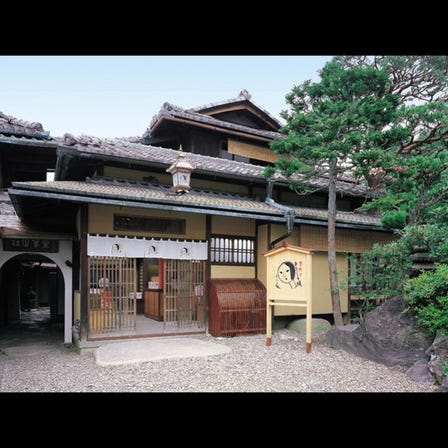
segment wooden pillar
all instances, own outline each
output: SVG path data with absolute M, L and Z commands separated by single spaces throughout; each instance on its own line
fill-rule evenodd
M 80 237 L 81 241 L 80 248 L 81 286 L 80 285 L 81 297 L 80 309 L 81 319 L 80 340 L 86 340 L 88 335 L 88 274 L 89 276 L 88 267 L 87 242 L 88 228 L 88 205 L 81 205 L 80 212 Z
M 209 280 L 211 276 L 211 244 L 212 222 L 212 215 L 206 215 L 206 234 L 205 236 L 208 243 L 208 252 L 207 259 L 205 263 L 204 272 L 204 277 L 203 281 L 204 285 L 204 307 L 203 311 L 204 315 L 204 325 L 208 332 L 209 298 L 209 290 L 208 292 L 209 284 Z
M 270 301 L 268 297 L 267 299 L 266 310 L 266 346 L 271 346 L 272 340 L 272 306 Z
M 78 238 L 74 238 L 72 242 L 72 274 L 73 290 L 80 290 L 80 252 L 81 250 L 80 241 Z
M 308 265 L 307 274 L 307 280 L 309 287 L 309 292 L 307 300 L 306 313 L 306 352 L 309 353 L 311 352 L 312 334 L 312 275 L 312 256 L 308 254 L 307 257 L 307 267 Z

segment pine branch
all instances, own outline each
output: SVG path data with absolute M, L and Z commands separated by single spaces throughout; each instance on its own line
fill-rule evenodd
M 448 129 L 436 136 L 436 133 L 442 126 L 439 124 L 432 129 L 426 137 L 419 140 L 412 139 L 410 143 L 405 144 L 401 144 L 398 154 L 409 154 L 413 150 L 417 149 L 423 145 L 440 141 L 443 141 L 448 135 Z

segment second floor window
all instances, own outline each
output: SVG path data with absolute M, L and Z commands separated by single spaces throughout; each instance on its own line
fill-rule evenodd
M 210 243 L 210 260 L 212 264 L 222 264 L 245 265 L 255 265 L 255 239 L 250 237 L 243 237 L 228 235 L 212 235 Z

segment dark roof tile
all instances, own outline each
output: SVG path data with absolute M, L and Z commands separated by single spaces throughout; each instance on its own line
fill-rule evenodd
M 61 140 L 62 146 L 75 149 L 80 152 L 98 155 L 99 159 L 102 155 L 119 159 L 134 160 L 146 163 L 153 163 L 166 166 L 171 165 L 178 157 L 179 151 L 171 149 L 135 143 L 122 139 L 102 139 L 87 136 L 75 137 L 70 134 L 65 134 Z M 267 181 L 263 174 L 264 167 L 247 163 L 228 160 L 192 153 L 187 153 L 187 158 L 195 167 L 196 171 L 212 174 L 219 174 L 223 176 L 230 176 L 263 181 Z M 337 181 L 337 188 L 340 193 L 355 196 L 363 196 L 368 194 L 368 189 L 364 185 L 343 181 Z M 328 179 L 322 178 L 318 178 L 305 181 L 312 187 L 325 190 L 328 186 Z M 286 183 L 288 179 L 278 174 L 274 180 Z
M 29 122 L 12 117 L 0 112 L 0 135 L 12 136 L 29 137 L 40 139 L 49 139 L 49 132 L 44 131 L 42 124 L 37 122 Z
M 200 208 L 204 210 L 210 209 L 229 210 L 244 213 L 255 213 L 267 216 L 283 216 L 283 211 L 264 202 L 238 195 L 200 190 L 192 190 L 186 194 L 176 196 L 171 187 L 141 182 L 126 182 L 110 179 L 98 178 L 85 181 L 26 182 L 15 182 L 13 186 L 16 195 L 19 190 L 32 190 L 44 193 L 52 193 L 85 197 L 99 197 L 103 199 L 136 201 L 136 207 L 139 202 L 164 204 L 168 207 L 176 205 Z M 379 219 L 372 216 L 346 212 L 337 212 L 337 222 L 362 225 L 379 226 Z M 327 220 L 327 210 L 294 206 L 293 207 L 297 217 L 321 220 Z

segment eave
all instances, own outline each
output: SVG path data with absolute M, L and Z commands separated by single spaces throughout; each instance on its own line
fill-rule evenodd
M 76 149 L 64 147 L 58 147 L 58 156 L 55 174 L 55 180 L 66 180 L 65 175 L 68 168 L 69 160 L 83 159 L 98 163 L 102 161 L 116 163 L 123 166 L 125 165 L 128 167 L 157 169 L 164 173 L 170 163 L 151 160 L 145 160 L 122 156 L 115 156 L 106 154 L 102 154 L 86 152 Z M 215 179 L 229 179 L 264 185 L 267 183 L 266 178 L 252 175 L 234 174 L 227 172 L 221 172 L 214 170 L 209 170 L 201 168 L 194 168 L 195 175 L 203 175 Z
M 253 219 L 268 222 L 286 222 L 282 211 L 265 203 L 245 197 L 221 193 L 203 192 L 194 190 L 184 195 L 176 195 L 168 187 L 158 186 L 141 187 L 137 186 L 125 186 L 92 182 L 60 182 L 56 185 L 49 182 L 31 182 L 25 183 L 15 182 L 9 193 L 18 215 L 24 219 L 27 211 L 21 206 L 24 198 L 32 199 L 34 205 L 39 201 L 55 201 L 59 203 L 112 205 L 123 207 L 164 210 L 211 215 L 229 216 Z M 350 215 L 339 211 L 337 218 L 337 227 L 381 231 L 386 231 L 370 218 L 361 216 Z M 327 218 L 321 210 L 301 207 L 292 207 L 296 214 L 294 222 L 298 224 L 309 224 L 323 226 L 327 226 Z M 46 208 L 51 212 L 51 207 L 47 203 Z
M 21 146 L 44 147 L 42 148 L 57 149 L 58 143 L 54 141 L 43 140 L 39 139 L 21 137 L 9 136 L 0 135 L 0 144 L 9 144 Z
M 167 203 L 153 203 L 137 200 L 104 198 L 100 197 L 57 193 L 22 190 L 11 187 L 9 193 L 19 216 L 23 216 L 23 211 L 20 204 L 20 197 L 26 197 L 64 201 L 81 204 L 96 204 L 114 206 L 139 208 L 148 209 L 176 211 L 180 212 L 206 214 L 237 217 L 271 221 L 284 222 L 283 215 L 278 216 L 240 211 L 233 211 L 229 209 L 189 206 L 175 205 Z
M 151 133 L 153 134 L 164 120 L 180 123 L 187 124 L 191 126 L 199 127 L 218 132 L 237 136 L 260 141 L 267 142 L 273 141 L 271 140 L 273 139 L 249 133 L 243 132 L 230 129 L 226 127 L 221 127 L 214 125 L 203 123 L 197 121 L 184 118 L 175 117 L 170 115 L 163 115 L 155 122 L 151 128 Z
M 243 102 L 224 105 L 218 105 L 202 111 L 200 112 L 205 115 L 214 116 L 221 113 L 244 110 L 248 111 L 265 123 L 273 130 L 271 131 L 277 132 L 279 128 L 279 124 L 274 120 L 268 116 L 262 111 L 252 105 L 244 101 Z

